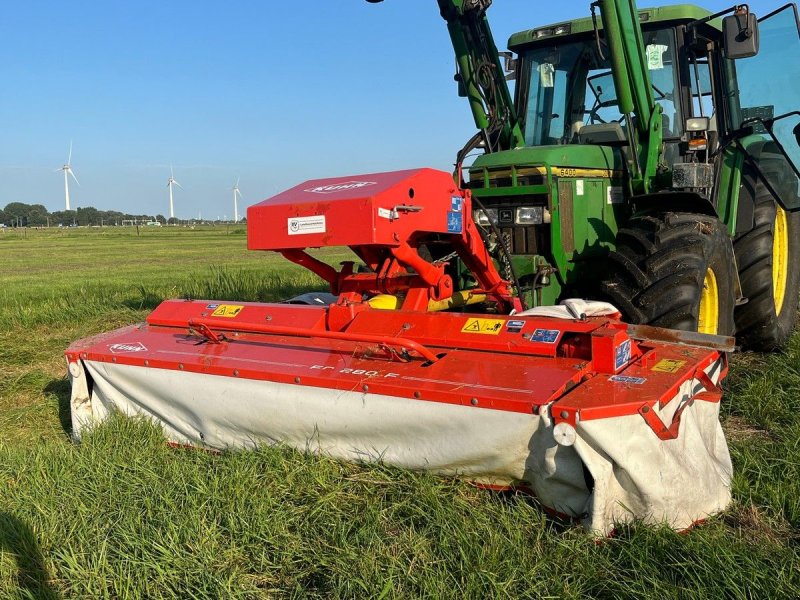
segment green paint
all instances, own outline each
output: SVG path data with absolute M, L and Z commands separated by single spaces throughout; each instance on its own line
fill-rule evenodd
M 552 43 L 552 37 L 565 38 L 594 31 L 591 17 L 587 17 L 567 22 L 540 26 L 513 34 L 508 40 L 508 47 L 516 52 L 521 47 L 545 39 Z M 674 22 L 687 22 L 697 20 L 708 16 L 712 13 L 705 9 L 692 5 L 677 5 L 657 8 L 647 8 L 639 10 L 639 17 L 641 25 L 658 24 L 668 25 Z M 562 26 L 570 24 L 570 33 L 557 36 L 547 35 L 537 38 L 535 32 L 545 29 L 553 29 L 558 26 Z M 708 23 L 717 29 L 721 29 L 721 20 L 715 20 Z M 601 25 L 599 18 L 597 25 Z

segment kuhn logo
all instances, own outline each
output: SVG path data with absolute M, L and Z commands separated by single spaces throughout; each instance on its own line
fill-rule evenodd
M 319 186 L 304 190 L 304 191 L 312 193 L 325 194 L 333 193 L 358 189 L 376 184 L 376 182 L 362 181 L 350 181 L 344 182 Z
M 147 351 L 147 349 L 142 343 L 139 342 L 135 343 L 120 343 L 109 346 L 110 351 L 115 354 L 117 353 L 136 352 Z

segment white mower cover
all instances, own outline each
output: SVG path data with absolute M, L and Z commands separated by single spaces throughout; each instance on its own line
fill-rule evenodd
M 99 362 L 84 361 L 71 364 L 73 429 L 76 439 L 89 427 L 108 418 L 113 411 L 144 416 L 158 422 L 171 442 L 215 449 L 250 448 L 263 444 L 283 443 L 303 451 L 319 452 L 349 461 L 380 461 L 405 468 L 430 470 L 492 485 L 529 486 L 545 506 L 583 522 L 586 528 L 602 536 L 611 533 L 616 523 L 640 520 L 683 529 L 724 509 L 730 500 L 731 462 L 718 417 L 719 403 L 696 401 L 682 412 L 679 438 L 662 442 L 640 415 L 577 422 L 574 445 L 559 445 L 554 439 L 552 422 L 543 406 L 542 416 L 355 392 Z M 703 388 L 699 380 L 686 381 L 673 401 L 658 413 L 667 424 L 679 406 Z M 709 366 L 707 374 L 717 383 L 722 361 Z M 90 397 L 87 372 L 92 381 Z

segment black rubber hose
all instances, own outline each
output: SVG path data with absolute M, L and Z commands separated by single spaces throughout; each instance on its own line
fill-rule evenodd
M 512 280 L 517 292 L 523 311 L 527 309 L 522 288 L 511 258 L 510 253 L 505 243 L 501 233 L 480 200 L 473 196 L 472 201 L 486 216 L 493 233 L 496 235 L 503 252 Z

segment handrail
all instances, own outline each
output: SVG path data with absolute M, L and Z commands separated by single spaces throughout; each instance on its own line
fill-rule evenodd
M 190 319 L 187 325 L 214 343 L 218 343 L 221 339 L 213 333 L 213 329 L 228 331 L 313 338 L 332 339 L 355 342 L 372 343 L 384 346 L 396 346 L 415 352 L 432 364 L 440 359 L 430 350 L 421 344 L 405 338 L 355 333 L 305 329 L 260 324 L 231 322 L 220 319 Z

